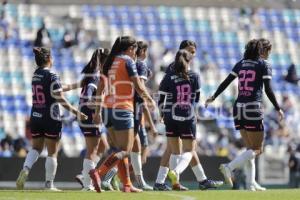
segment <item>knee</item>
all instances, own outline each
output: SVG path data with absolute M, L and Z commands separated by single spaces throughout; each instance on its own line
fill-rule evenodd
M 35 149 L 40 155 L 43 150 L 42 148 L 34 147 L 33 146 L 34 151 Z

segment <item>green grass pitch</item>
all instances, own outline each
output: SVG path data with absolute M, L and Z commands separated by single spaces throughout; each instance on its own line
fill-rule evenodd
M 9 190 L 0 190 L 0 200 L 300 200 L 300 189 L 296 190 L 278 190 L 270 190 L 263 192 L 235 191 L 228 190 L 208 191 L 197 191 L 197 190 L 185 192 L 145 192 L 137 194 L 127 194 L 119 192 L 105 192 L 100 194 L 93 192 L 88 192 L 74 191 L 68 190 L 61 192 L 50 192 L 39 190 L 27 190 L 23 191 Z

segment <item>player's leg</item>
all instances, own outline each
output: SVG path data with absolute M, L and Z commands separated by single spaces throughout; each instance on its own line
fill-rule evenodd
M 223 185 L 223 181 L 219 181 L 213 180 L 207 178 L 203 168 L 201 164 L 200 160 L 196 151 L 193 151 L 192 154 L 193 155 L 191 160 L 190 165 L 194 174 L 196 178 L 198 183 L 199 189 L 203 190 L 210 189 L 214 189 L 219 187 Z
M 146 191 L 152 190 L 152 186 L 151 188 L 145 181 L 143 175 L 142 166 L 141 149 L 142 149 L 141 144 L 140 138 L 138 133 L 135 133 L 135 136 L 133 148 L 131 154 L 130 152 L 130 156 L 131 162 L 137 183 L 138 187 L 139 188 L 143 190 L 148 190 Z M 139 131 L 138 129 L 137 131 Z
M 59 143 L 59 137 L 54 137 L 50 136 L 45 138 L 45 144 L 47 148 L 48 154 L 45 164 L 45 174 L 46 172 L 45 179 L 46 177 L 45 187 L 47 190 L 58 191 L 59 191 L 54 185 L 54 179 L 56 174 L 57 168 L 57 158 Z M 52 134 L 55 135 L 57 134 Z
M 250 148 L 256 152 L 256 156 L 259 156 L 263 151 L 263 145 L 264 135 L 263 131 L 247 131 L 247 134 L 251 145 Z M 252 159 L 248 161 L 248 165 L 250 170 L 249 177 L 249 184 L 248 189 L 253 190 L 253 188 L 257 191 L 263 191 L 267 189 L 263 187 L 262 187 L 257 183 L 255 179 L 256 171 L 255 162 L 255 158 Z
M 27 179 L 29 173 L 34 163 L 38 160 L 39 156 L 42 151 L 44 147 L 44 138 L 43 136 L 36 133 L 32 140 L 32 149 L 30 149 L 26 156 L 25 161 L 23 165 L 23 169 L 21 170 L 17 179 L 16 182 L 17 189 L 21 190 L 24 189 L 24 185 Z
M 165 180 L 169 171 L 169 161 L 171 154 L 171 149 L 168 143 L 164 153 L 161 158 L 160 165 L 156 180 L 153 188 L 154 190 L 163 191 L 168 191 L 172 189 L 165 184 Z
M 96 154 L 100 139 L 100 137 L 98 136 L 93 136 L 91 137 L 87 136 L 85 137 L 86 145 L 86 155 L 83 161 L 83 168 L 82 172 L 83 178 L 83 184 L 84 190 L 92 190 L 92 184 L 91 180 L 89 176 L 89 171 L 95 168 L 95 166 L 96 166 L 94 161 L 97 155 L 98 154 Z
M 183 153 L 180 156 L 177 163 L 176 167 L 173 169 L 171 169 L 171 173 L 174 172 L 176 176 L 176 180 L 174 179 L 171 180 L 172 184 L 179 184 L 179 178 L 181 173 L 186 169 L 190 162 L 192 158 L 192 153 L 195 149 L 195 141 L 191 138 L 187 139 L 182 139 L 182 149 Z M 177 143 L 176 145 L 178 145 Z

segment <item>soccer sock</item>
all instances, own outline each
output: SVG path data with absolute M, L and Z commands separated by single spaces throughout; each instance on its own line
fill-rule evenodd
M 181 155 L 180 154 L 176 155 L 177 154 L 171 154 L 169 161 L 169 166 L 170 170 L 174 170 L 176 167 L 179 161 Z
M 246 169 L 248 172 L 246 172 L 246 180 L 249 185 L 251 185 L 255 184 L 255 174 L 256 170 L 255 167 L 256 169 L 255 164 L 255 158 L 254 158 L 250 160 L 249 160 L 246 165 L 247 166 Z
M 131 152 L 130 154 L 131 162 L 135 176 L 135 178 L 137 182 L 137 184 L 141 187 L 145 185 L 146 185 L 143 175 L 142 168 L 141 154 L 136 152 Z
M 121 181 L 123 185 L 123 187 L 127 186 L 131 186 L 132 184 L 130 179 L 129 166 L 128 158 L 127 157 L 123 159 L 118 163 L 118 174 Z
M 255 154 L 256 155 L 254 151 L 252 150 L 248 150 L 242 153 L 242 154 L 238 156 L 228 164 L 229 169 L 232 171 L 237 168 L 239 168 L 245 165 L 247 161 L 249 161 L 251 159 L 255 158 Z
M 131 152 L 130 155 L 131 162 L 133 169 L 135 175 L 138 176 L 136 175 L 141 175 L 142 173 L 142 169 L 141 154 L 136 152 Z
M 26 157 L 25 161 L 23 165 L 23 169 L 26 170 L 28 170 L 29 171 L 32 167 L 35 162 L 36 162 L 39 157 L 39 152 L 37 150 L 33 149 L 31 149 L 28 153 Z
M 155 183 L 157 183 L 161 184 L 165 183 L 165 180 L 167 176 L 169 169 L 168 167 L 160 166 L 159 169 L 156 181 Z
M 186 169 L 190 162 L 192 158 L 192 153 L 190 152 L 186 152 L 181 155 L 176 167 L 175 167 L 174 171 L 179 175 L 180 174 Z
M 193 167 L 192 166 L 192 170 L 194 174 L 195 175 L 198 182 L 201 182 L 207 179 L 207 178 L 203 169 L 202 165 L 200 163 L 198 164 Z
M 49 157 L 49 155 L 46 159 L 45 166 L 46 178 L 46 182 L 48 182 L 48 180 L 51 184 L 52 185 L 56 174 L 57 166 L 57 158 L 55 157 Z
M 97 168 L 98 172 L 100 175 L 100 176 L 104 176 L 109 170 L 117 165 L 120 161 L 121 160 L 127 156 L 128 156 L 128 153 L 124 151 L 119 151 L 121 152 L 111 154 L 100 166 L 101 167 Z
M 91 179 L 89 175 L 90 170 L 94 169 L 95 167 L 95 165 L 93 161 L 88 159 L 84 159 L 83 163 L 83 167 L 82 174 L 84 178 L 83 180 L 83 184 L 84 188 L 90 188 L 92 184 L 91 181 Z
M 111 182 L 113 178 L 118 172 L 118 168 L 117 167 L 113 167 L 110 171 L 109 170 L 105 176 L 104 175 L 103 181 L 110 183 L 111 183 Z

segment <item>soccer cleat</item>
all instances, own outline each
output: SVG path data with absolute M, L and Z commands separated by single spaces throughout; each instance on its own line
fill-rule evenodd
M 159 183 L 155 183 L 153 187 L 153 190 L 156 191 L 171 191 L 172 189 L 165 183 L 161 184 Z
M 173 190 L 178 191 L 187 191 L 190 190 L 186 187 L 185 187 L 182 185 L 178 183 L 172 186 L 172 188 Z
M 80 187 L 84 188 L 83 182 L 84 178 L 82 174 L 79 174 L 75 176 L 76 183 L 77 182 L 82 186 Z
M 139 189 L 134 187 L 133 185 L 125 185 L 124 187 L 123 185 L 123 190 L 122 191 L 126 193 L 139 193 L 143 191 Z
M 27 179 L 29 172 L 28 170 L 23 170 L 25 169 L 21 170 L 21 171 L 16 181 L 16 186 L 18 190 L 23 190 L 24 188 L 25 183 Z
M 227 165 L 225 164 L 221 164 L 219 168 L 219 169 L 223 175 L 225 180 L 225 183 L 229 185 L 231 187 L 233 187 L 233 185 L 231 177 L 231 172 Z
M 94 170 L 90 170 L 89 174 L 92 181 L 94 187 L 97 192 L 100 193 L 101 191 L 101 179 L 99 174 L 97 170 L 93 169 Z
M 82 188 L 81 191 L 84 192 L 96 192 L 96 190 L 92 187 L 88 187 L 90 188 Z
M 120 181 L 117 175 L 115 175 L 112 180 L 111 183 L 112 186 L 115 191 L 120 191 Z
M 223 181 L 216 181 L 207 179 L 201 182 L 199 182 L 199 188 L 200 190 L 215 189 L 223 185 Z
M 144 191 L 153 191 L 153 187 L 149 186 L 151 185 L 145 184 L 144 185 L 137 187 L 140 189 Z
M 262 185 L 260 185 L 255 181 L 253 185 L 256 191 L 266 191 L 266 188 L 261 186 Z
M 249 185 L 246 189 L 246 190 L 254 192 L 255 191 L 256 191 L 255 187 L 252 183 L 252 185 Z
M 59 189 L 54 186 L 53 181 L 46 181 L 45 184 L 45 190 L 55 192 L 60 192 L 63 191 Z
M 179 184 L 177 180 L 178 180 L 176 172 L 172 170 L 169 170 L 168 175 L 167 175 L 170 180 L 172 185 Z
M 114 191 L 114 189 L 112 185 L 108 182 L 106 181 L 102 181 L 101 183 L 103 190 L 108 191 Z

